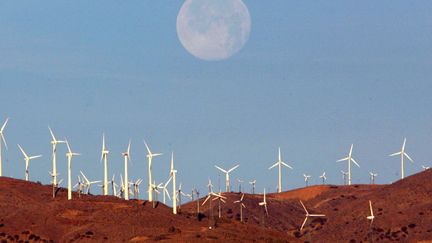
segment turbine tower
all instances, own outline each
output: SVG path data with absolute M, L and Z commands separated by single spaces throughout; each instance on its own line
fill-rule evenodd
M 129 143 L 128 146 L 127 151 L 122 153 L 122 155 L 124 158 L 124 167 L 125 171 L 124 184 L 124 198 L 125 200 L 129 200 L 129 196 L 128 177 L 128 162 L 130 159 L 130 150 L 131 142 L 129 139 Z
M 176 188 L 176 176 L 177 170 L 174 169 L 174 155 L 172 151 L 171 160 L 171 168 L 170 172 L 172 179 L 173 190 L 172 197 L 173 198 L 172 200 L 173 214 L 177 214 L 177 205 Z
M 225 173 L 226 181 L 226 192 L 227 192 L 231 191 L 229 190 L 230 186 L 229 173 L 230 173 L 235 170 L 235 169 L 239 167 L 239 165 L 237 165 L 228 170 L 225 170 L 220 167 L 219 167 L 215 165 L 216 168 L 224 173 Z
M 52 156 L 53 164 L 52 179 L 53 187 L 56 187 L 57 185 L 57 176 L 56 159 L 56 150 L 57 144 L 66 143 L 65 141 L 58 140 L 56 139 L 52 130 L 50 127 L 48 127 L 51 135 L 52 137 L 52 142 L 51 140 L 52 148 Z
M 145 140 L 144 142 L 148 153 L 147 155 L 148 161 L 148 172 L 149 176 L 148 189 L 148 198 L 149 202 L 152 202 L 153 200 L 153 195 L 152 178 L 152 158 L 163 154 L 161 153 L 152 153 L 147 144 Z
M 109 188 L 108 187 L 108 156 L 109 150 L 107 150 L 105 142 L 105 137 L 103 133 L 102 146 L 101 157 L 100 161 L 102 162 L 103 159 L 104 163 L 104 183 L 103 185 L 104 195 L 108 195 Z
M 352 143 L 348 157 L 338 160 L 337 162 L 348 161 L 348 185 L 351 185 L 351 162 L 353 162 L 356 166 L 360 167 L 358 163 L 356 162 L 352 156 L 353 146 L 353 144 Z
M 2 176 L 2 142 L 4 142 L 6 150 L 8 149 L 6 141 L 4 135 L 4 130 L 8 122 L 9 118 L 7 118 L 2 126 L 0 130 L 0 137 L 1 135 L 0 144 L 0 176 Z
M 281 151 L 279 146 L 278 151 L 278 160 L 275 164 L 268 168 L 270 170 L 275 167 L 278 166 L 278 193 L 281 193 L 282 191 L 282 165 L 287 167 L 288 168 L 293 169 L 293 168 L 284 162 L 282 161 L 281 156 Z
M 408 158 L 413 164 L 413 161 L 407 153 L 405 152 L 406 138 L 404 138 L 404 141 L 400 152 L 397 152 L 390 155 L 388 156 L 393 156 L 400 155 L 401 157 L 401 179 L 404 179 L 404 157 Z
M 369 172 L 370 176 L 370 184 L 375 184 L 375 177 L 378 176 L 378 173 Z
M 71 166 L 72 158 L 73 156 L 77 156 L 81 154 L 77 153 L 75 153 L 71 151 L 70 145 L 66 139 L 66 143 L 68 151 L 66 154 L 66 156 L 68 160 L 68 200 L 71 200 L 72 198 L 72 179 L 71 181 L 72 170 Z
M 18 143 L 18 146 L 22 153 L 24 157 L 25 163 L 25 180 L 28 181 L 29 181 L 29 161 L 36 158 L 42 157 L 42 155 L 30 156 L 28 156 L 20 145 Z

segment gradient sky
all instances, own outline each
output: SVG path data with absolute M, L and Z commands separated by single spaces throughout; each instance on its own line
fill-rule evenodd
M 153 150 L 165 154 L 154 159 L 154 176 L 158 182 L 168 179 L 170 152 L 174 149 L 179 180 L 187 191 L 194 185 L 205 193 L 208 176 L 212 178 L 217 186 L 218 172 L 213 166 L 231 167 L 239 162 L 240 166 L 232 175 L 232 186 L 237 189 L 236 177 L 246 180 L 257 179 L 257 190 L 276 190 L 277 170 L 267 171 L 277 158 L 277 146 L 281 147 L 284 161 L 293 166 L 295 170 L 284 170 L 284 190 L 304 186 L 303 173 L 312 174 L 312 184 L 320 183 L 318 176 L 326 170 L 329 183 L 340 184 L 342 180 L 340 170 L 346 170 L 347 164 L 334 162 L 347 155 L 350 144 L 354 142 L 354 157 L 362 166 L 353 168 L 353 183 L 369 183 L 368 173 L 373 170 L 379 172 L 377 183 L 388 183 L 400 178 L 400 160 L 388 154 L 399 151 L 404 137 L 408 138 L 407 151 L 416 162 L 406 164 L 406 174 L 418 173 L 423 165 L 432 166 L 432 93 L 432 1 L 288 1 L 284 0 L 264 1 L 245 1 L 251 15 L 252 28 L 249 40 L 241 51 L 229 59 L 215 62 L 199 60 L 188 53 L 179 42 L 176 32 L 176 20 L 182 1 L 25 1 L 0 1 L 0 120 L 11 117 L 4 133 L 10 149 L 4 152 L 4 175 L 24 179 L 24 161 L 17 147 L 19 142 L 29 154 L 43 154 L 43 158 L 30 162 L 30 179 L 49 183 L 48 171 L 52 167 L 50 137 L 47 125 L 51 126 L 59 138 L 67 137 L 73 149 L 83 155 L 73 159 L 74 178 L 82 170 L 92 179 L 102 179 L 103 167 L 99 162 L 102 132 L 106 134 L 109 150 L 109 174 L 124 174 L 121 154 L 126 148 L 130 137 L 132 141 L 130 177 L 147 179 L 147 164 L 143 139 L 147 140 Z M 67 176 L 65 146 L 58 148 L 58 167 L 62 179 Z M 142 196 L 146 191 L 143 183 Z

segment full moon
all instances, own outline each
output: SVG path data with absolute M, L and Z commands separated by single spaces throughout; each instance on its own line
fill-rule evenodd
M 186 0 L 183 4 L 177 17 L 177 25 L 176 23 L 178 37 L 181 43 L 188 52 L 197 58 L 209 61 L 222 60 L 230 57 L 242 49 L 249 37 L 251 26 L 251 20 L 249 12 L 245 4 L 240 0 Z

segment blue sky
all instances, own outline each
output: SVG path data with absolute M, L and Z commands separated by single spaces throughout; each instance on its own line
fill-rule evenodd
M 399 160 L 387 155 L 399 150 L 404 137 L 408 138 L 407 151 L 416 163 L 406 165 L 406 175 L 421 171 L 421 164 L 432 165 L 430 147 L 432 143 L 432 95 L 432 1 L 278 1 L 245 1 L 251 15 L 252 27 L 249 40 L 241 51 L 229 59 L 215 62 L 199 60 L 188 53 L 179 42 L 176 32 L 176 19 L 182 1 L 130 1 L 126 3 L 111 1 L 46 1 L 42 2 L 2 1 L 0 7 L 0 119 L 11 118 L 5 133 L 10 150 L 4 152 L 4 175 L 19 178 L 24 178 L 24 162 L 16 144 L 20 143 L 29 154 L 44 154 L 43 158 L 30 164 L 30 179 L 48 183 L 50 179 L 47 170 L 51 170 L 50 137 L 47 126 L 51 126 L 59 138 L 68 137 L 73 149 L 84 154 L 73 161 L 74 175 L 83 169 L 91 178 L 102 179 L 102 166 L 99 162 L 102 132 L 106 133 L 110 154 L 110 175 L 124 173 L 121 152 L 126 149 L 128 139 L 132 139 L 131 178 L 148 177 L 143 139 L 147 140 L 153 150 L 165 154 L 154 161 L 154 176 L 158 181 L 167 180 L 170 150 L 174 150 L 180 179 L 187 190 L 196 184 L 204 192 L 208 176 L 217 181 L 216 164 L 225 167 L 241 164 L 231 177 L 249 180 L 256 177 L 258 190 L 265 187 L 274 192 L 278 172 L 266 170 L 277 159 L 277 146 L 282 147 L 283 159 L 294 167 L 293 171 L 284 170 L 284 189 L 304 186 L 302 173 L 311 174 L 313 183 L 319 183 L 318 175 L 327 171 L 330 183 L 341 183 L 340 170 L 347 166 L 334 162 L 348 153 L 350 144 L 354 142 L 354 156 L 362 167 L 353 169 L 353 183 L 368 183 L 368 171 L 375 170 L 380 174 L 376 182 L 387 183 L 400 177 Z M 65 148 L 60 147 L 57 155 L 61 177 L 66 177 Z

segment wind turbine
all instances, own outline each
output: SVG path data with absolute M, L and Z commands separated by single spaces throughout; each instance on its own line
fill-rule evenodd
M 244 196 L 244 195 L 243 193 L 240 199 L 241 200 L 234 201 L 234 203 L 239 203 L 240 211 L 240 221 L 243 222 L 243 208 L 247 208 L 246 207 L 243 202 Z
M 346 177 L 348 173 L 343 171 L 344 170 L 341 170 L 343 182 L 345 186 L 346 184 Z
M 129 143 L 128 146 L 127 151 L 122 153 L 122 155 L 124 158 L 125 178 L 124 176 L 124 198 L 125 200 L 129 200 L 129 196 L 128 181 L 128 162 L 130 159 L 130 150 L 131 142 L 129 139 Z
M 239 193 L 243 192 L 242 191 L 242 184 L 244 181 L 238 178 L 237 180 L 239 184 Z
M 414 162 L 410 157 L 405 151 L 406 142 L 406 138 L 404 138 L 404 141 L 400 152 L 397 152 L 389 155 L 389 156 L 393 156 L 400 155 L 401 159 L 401 179 L 404 179 L 404 157 L 408 158 L 413 164 Z
M 4 130 L 8 122 L 9 118 L 6 118 L 6 119 L 0 130 L 0 137 L 1 135 L 0 144 L 0 176 L 2 176 L 2 142 L 4 142 L 6 150 L 8 149 L 6 141 L 4 135 Z
M 352 156 L 353 146 L 353 144 L 352 143 L 348 157 L 338 160 L 337 162 L 348 161 L 348 185 L 351 185 L 351 162 L 353 162 L 356 166 L 360 167 L 358 163 L 356 162 Z
M 163 154 L 161 153 L 152 153 L 148 145 L 144 139 L 144 143 L 146 147 L 148 153 L 146 156 L 148 159 L 148 167 L 149 181 L 148 185 L 149 183 L 148 190 L 149 188 L 148 195 L 149 201 L 151 202 L 153 201 L 152 196 L 153 190 L 151 185 L 152 183 L 152 161 L 153 157 L 159 156 Z
M 256 180 L 252 180 L 254 181 L 251 181 L 248 183 L 252 185 L 252 194 L 255 194 L 255 190 Z
M 306 183 L 306 187 L 308 187 L 308 182 L 311 177 L 310 175 L 303 174 L 305 183 Z
M 112 194 L 113 196 L 117 196 L 116 187 L 117 186 L 118 186 L 115 182 L 115 174 L 113 174 L 112 179 L 110 182 L 111 184 L 112 190 Z
M 370 182 L 371 184 L 375 184 L 375 177 L 378 176 L 378 173 L 369 172 L 370 176 Z
M 139 187 L 143 180 L 140 177 L 138 180 L 137 178 L 137 182 L 136 180 L 134 184 L 133 182 L 133 186 L 134 196 L 136 199 L 139 199 Z
M 220 167 L 219 167 L 215 165 L 216 168 L 224 173 L 225 173 L 226 181 L 226 192 L 229 192 L 230 186 L 229 173 L 230 173 L 235 170 L 235 169 L 239 167 L 239 165 L 237 165 L 228 170 L 225 170 Z
M 105 137 L 103 133 L 102 144 L 101 157 L 100 159 L 101 163 L 103 159 L 104 163 L 104 183 L 103 185 L 104 195 L 108 195 L 108 158 L 109 150 L 107 150 L 105 141 Z
M 268 215 L 267 205 L 266 196 L 266 192 L 264 187 L 263 201 L 261 202 L 259 202 L 259 206 L 263 206 L 265 210 L 267 217 Z
M 42 155 L 32 156 L 29 157 L 25 152 L 22 147 L 18 144 L 18 146 L 22 153 L 24 157 L 25 163 L 25 180 L 28 181 L 29 179 L 29 161 L 36 158 L 42 157 Z
M 207 186 L 208 188 L 208 193 L 214 192 L 213 191 L 213 185 L 210 178 L 209 177 Z
M 52 142 L 51 140 L 52 148 L 52 152 L 53 168 L 52 175 L 53 173 L 53 178 L 52 183 L 53 181 L 53 187 L 56 187 L 57 183 L 57 176 L 56 159 L 56 150 L 57 144 L 67 143 L 66 142 L 66 141 L 57 140 L 55 137 L 53 132 L 51 128 L 49 127 L 48 126 L 51 135 L 52 137 Z
M 87 189 L 86 194 L 89 194 L 90 193 L 91 185 L 94 184 L 102 182 L 100 180 L 98 181 L 90 181 L 81 170 L 80 172 L 83 177 L 85 181 L 84 185 L 88 188 Z
M 167 189 L 167 187 L 172 179 L 171 175 L 165 184 L 162 184 L 164 185 L 158 188 L 161 189 L 162 189 L 163 193 L 163 203 L 166 204 L 166 196 L 168 196 L 168 197 L 171 201 L 171 198 Z
M 423 171 L 425 171 L 431 168 L 428 166 L 422 165 Z
M 78 191 L 79 199 L 82 192 L 83 194 L 83 189 L 85 186 L 83 182 L 82 183 L 81 179 L 79 175 L 77 176 L 78 180 L 77 183 L 72 187 L 74 188 L 78 187 Z
M 72 170 L 71 166 L 72 158 L 73 156 L 77 156 L 81 155 L 79 153 L 75 153 L 71 150 L 69 142 L 65 139 L 66 140 L 66 144 L 68 149 L 68 151 L 66 154 L 66 156 L 68 160 L 68 200 L 71 200 L 72 198 L 72 182 L 71 178 L 72 174 Z
M 282 192 L 282 165 L 288 168 L 293 169 L 291 166 L 282 161 L 281 156 L 281 151 L 279 146 L 278 151 L 278 160 L 275 164 L 268 168 L 270 170 L 275 167 L 278 166 L 278 193 Z
M 218 200 L 218 217 L 221 218 L 221 211 L 222 213 L 221 206 L 221 202 L 226 203 L 226 197 L 222 196 L 222 192 L 220 190 L 218 194 L 217 193 L 213 193 L 214 197 L 212 200 L 214 200 L 212 201 Z
M 326 172 L 322 172 L 324 173 L 320 176 L 318 177 L 322 179 L 322 184 L 324 185 L 326 181 L 327 177 L 326 179 Z
M 170 173 L 172 178 L 173 190 L 172 195 L 173 199 L 172 200 L 173 214 L 177 214 L 177 205 L 176 188 L 176 176 L 177 170 L 174 169 L 174 155 L 172 151 L 171 160 L 171 166 Z
M 367 219 L 371 221 L 370 223 L 370 227 L 371 226 L 373 222 L 375 217 L 374 216 L 372 205 L 371 201 L 369 199 L 370 214 L 371 215 L 367 216 Z
M 301 232 L 303 228 L 306 223 L 307 219 L 310 217 L 325 217 L 325 215 L 323 214 L 309 214 L 309 213 L 302 201 L 300 199 L 300 202 L 305 211 L 306 215 L 305 220 L 304 220 L 302 225 L 300 229 Z

